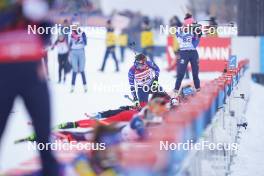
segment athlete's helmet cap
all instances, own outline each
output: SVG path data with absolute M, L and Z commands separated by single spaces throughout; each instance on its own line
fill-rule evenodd
M 136 54 L 135 61 L 140 63 L 140 62 L 144 63 L 147 59 L 145 55 L 141 53 L 137 55 Z

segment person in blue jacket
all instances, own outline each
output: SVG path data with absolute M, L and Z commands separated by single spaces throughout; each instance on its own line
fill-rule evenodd
M 131 93 L 133 97 L 136 106 L 140 106 L 142 107 L 146 105 L 148 101 L 149 94 L 156 92 L 158 92 L 163 91 L 162 87 L 159 86 L 158 81 L 160 69 L 159 68 L 155 63 L 151 61 L 147 61 L 147 57 L 143 54 L 137 54 L 135 58 L 134 64 L 129 70 L 128 75 Z M 136 92 L 136 88 L 137 86 L 137 90 Z
M 197 91 L 201 90 L 200 89 L 199 68 L 199 57 L 198 53 L 196 49 L 199 43 L 201 35 L 201 31 L 197 30 L 194 30 L 194 25 L 195 23 L 193 19 L 191 14 L 186 14 L 186 16 L 184 19 L 184 24 L 183 28 L 179 31 L 177 31 L 176 36 L 180 46 L 179 47 L 180 58 L 177 62 L 177 77 L 174 89 L 174 97 L 178 96 L 180 87 L 181 87 L 181 83 L 183 79 L 189 62 L 191 63 L 192 73 L 194 85 Z M 193 30 L 189 30 L 192 28 Z

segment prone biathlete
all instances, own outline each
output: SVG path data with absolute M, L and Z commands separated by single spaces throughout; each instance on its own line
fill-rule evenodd
M 114 125 L 120 130 L 116 132 L 120 139 L 118 140 L 125 141 L 131 141 L 144 139 L 148 137 L 149 133 L 147 129 L 147 127 L 160 124 L 163 123 L 163 119 L 165 115 L 167 112 L 175 107 L 176 106 L 170 102 L 171 98 L 164 92 L 160 92 L 162 93 L 155 93 L 150 100 L 147 105 L 138 112 L 134 114 L 128 123 L 125 124 L 120 126 L 117 124 Z M 62 134 L 66 136 L 66 140 L 71 141 L 87 141 L 91 140 L 91 131 L 83 132 L 60 131 L 60 134 Z M 108 125 L 105 124 L 107 127 Z M 109 124 L 112 125 L 114 124 Z
M 178 105 L 174 103 L 172 103 L 171 98 L 166 92 L 156 92 L 158 93 L 154 93 L 147 105 L 143 108 L 142 107 L 141 111 L 134 115 L 133 117 L 127 125 L 121 129 L 121 132 L 122 140 L 127 141 L 139 140 L 147 138 L 149 134 L 147 127 L 160 124 L 163 123 L 164 118 L 166 113 L 173 109 Z
M 62 123 L 56 126 L 54 129 L 61 129 L 80 128 L 86 128 L 93 127 L 98 124 L 98 122 L 102 124 L 111 124 L 117 122 L 127 122 L 131 120 L 134 114 L 135 114 L 140 111 L 139 110 L 137 107 L 133 106 L 122 106 L 118 108 L 113 110 L 102 111 L 90 116 L 90 119 L 86 119 L 77 121 L 71 122 Z
M 110 110 L 99 112 L 93 115 L 89 116 L 89 119 L 85 119 L 71 122 L 67 122 L 57 125 L 52 129 L 55 130 L 52 134 L 53 138 L 65 139 L 69 141 L 75 140 L 80 141 L 87 139 L 91 137 L 91 131 L 83 133 L 84 132 L 56 131 L 58 130 L 62 130 L 78 128 L 93 128 L 97 126 L 98 124 L 105 125 L 109 125 L 120 122 L 129 122 L 133 117 L 133 116 L 139 112 L 139 108 L 132 106 L 122 106 L 118 108 L 113 110 Z M 36 141 L 36 135 L 34 132 L 33 134 L 25 138 L 20 139 L 15 141 L 15 143 L 18 143 L 28 141 Z
M 148 136 L 148 132 L 146 129 L 146 127 L 163 123 L 163 118 L 165 114 L 175 107 L 177 107 L 177 104 L 173 104 L 170 97 L 167 93 L 163 92 L 157 92 L 159 93 L 154 93 L 147 106 L 146 106 L 139 111 L 138 110 L 130 111 L 124 111 L 118 114 L 120 118 L 122 113 L 130 118 L 125 119 L 126 124 L 122 123 L 122 124 L 116 122 L 123 122 L 118 118 L 113 116 L 104 120 L 99 122 L 95 120 L 85 120 L 74 122 L 69 122 L 65 124 L 60 124 L 56 129 L 62 129 L 82 127 L 96 127 L 98 124 L 107 126 L 114 125 L 119 129 L 118 133 L 122 141 L 126 141 L 142 139 L 146 138 Z M 53 132 L 53 136 L 59 138 L 60 140 L 73 141 L 91 141 L 93 131 L 89 131 L 83 132 L 63 131 L 59 131 Z M 29 141 L 34 141 L 36 136 L 33 134 L 26 138 L 16 141 L 20 142 Z

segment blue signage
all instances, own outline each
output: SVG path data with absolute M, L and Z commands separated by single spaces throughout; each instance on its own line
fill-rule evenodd
M 228 68 L 230 69 L 234 69 L 237 68 L 237 56 L 235 55 L 231 55 L 229 58 L 228 64 Z

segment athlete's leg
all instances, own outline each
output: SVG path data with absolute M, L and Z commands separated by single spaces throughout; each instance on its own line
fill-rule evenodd
M 141 107 L 143 107 L 147 104 L 149 95 L 149 91 L 150 91 L 148 87 L 147 89 L 147 85 L 145 88 L 138 88 L 138 91 L 137 92 L 140 104 Z
M 117 57 L 116 59 L 115 48 L 112 48 L 112 52 L 111 50 L 112 56 L 113 57 L 115 64 L 117 73 L 119 71 L 119 67 Z
M 77 56 L 75 51 L 71 51 L 70 55 L 70 59 L 72 67 L 73 72 L 72 73 L 72 86 L 73 86 L 75 85 L 76 77 L 78 70 L 78 56 Z
M 175 89 L 174 87 L 175 90 L 179 90 L 181 85 L 181 83 L 184 77 L 188 63 L 189 59 L 188 58 L 189 56 L 188 51 L 180 51 L 180 59 L 178 59 L 177 64 L 177 77 L 175 85 Z
M 117 108 L 119 109 L 110 110 L 99 112 L 99 113 L 101 116 L 101 118 L 107 118 L 115 115 L 125 110 L 121 109 Z
M 190 60 L 192 69 L 193 81 L 196 89 L 199 89 L 200 87 L 199 71 L 199 58 L 198 53 L 197 51 L 193 51 L 192 53 L 192 57 L 191 55 Z
M 154 49 L 153 47 L 149 47 L 147 50 L 148 56 L 153 63 L 154 61 L 154 55 L 153 50 L 154 52 L 153 48 Z
M 61 82 L 61 78 L 63 67 L 63 55 L 62 54 L 58 54 L 58 76 L 59 74 L 58 82 L 60 83 Z
M 11 69 L 12 65 L 10 64 L 0 64 L 0 140 L 1 138 L 3 133 L 6 125 L 7 120 L 13 105 L 14 100 L 16 95 L 16 91 L 15 89 L 17 88 L 15 84 L 17 82 L 13 82 L 16 81 L 9 77 L 14 77 L 11 75 L 14 70 Z
M 121 58 L 121 62 L 124 62 L 125 48 L 125 46 L 120 46 L 120 52 Z
M 28 65 L 25 69 L 27 70 L 23 80 L 21 80 L 21 84 L 23 84 L 23 86 L 19 92 L 23 99 L 26 107 L 32 119 L 32 120 L 36 134 L 36 139 L 37 143 L 41 143 L 45 144 L 49 143 L 50 131 L 50 102 L 48 89 L 47 84 L 45 78 L 38 74 L 41 70 L 41 67 L 37 63 L 33 63 Z M 58 164 L 53 156 L 50 148 L 40 151 L 41 160 L 42 160 L 43 171 L 43 175 L 58 175 Z
M 84 72 L 85 68 L 85 60 L 86 62 L 85 54 L 84 50 L 80 50 L 78 54 L 79 56 L 79 71 L 80 71 L 83 83 L 83 85 L 86 85 L 86 81 L 85 70 Z
M 135 114 L 139 112 L 136 110 L 124 110 L 126 111 L 121 111 L 121 112 L 106 119 L 104 121 L 108 123 L 119 122 L 123 121 L 124 122 L 130 121 Z
M 62 56 L 62 68 L 64 75 L 63 73 L 64 77 L 63 75 L 63 80 L 65 83 L 66 79 L 66 68 L 68 57 L 68 53 L 64 54 Z
M 110 49 L 111 48 L 107 47 L 105 53 L 103 60 L 103 62 L 100 70 L 103 71 L 104 71 L 106 62 L 110 53 Z

